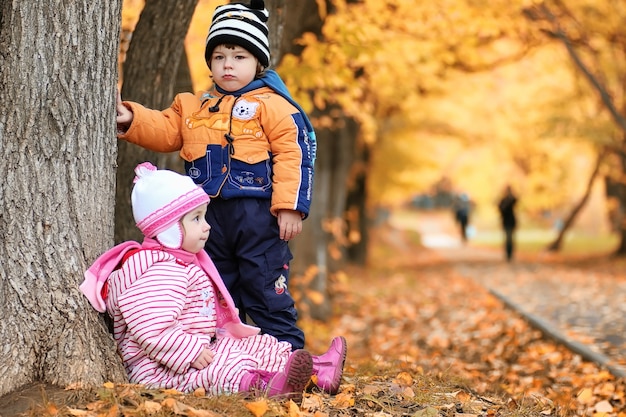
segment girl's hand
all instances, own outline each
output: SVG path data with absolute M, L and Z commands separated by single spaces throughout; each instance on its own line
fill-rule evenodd
M 191 364 L 192 367 L 199 370 L 206 368 L 214 359 L 214 354 L 211 350 L 206 347 L 205 346 L 198 356 Z

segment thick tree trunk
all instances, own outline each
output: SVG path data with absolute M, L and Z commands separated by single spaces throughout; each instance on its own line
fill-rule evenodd
M 163 109 L 170 105 L 176 92 L 175 86 L 184 86 L 180 79 L 179 66 L 187 64 L 184 52 L 184 40 L 198 0 L 185 0 L 173 2 L 166 0 L 154 0 L 146 3 L 132 37 L 123 68 L 123 76 L 122 99 L 139 102 L 150 108 Z M 130 202 L 130 196 L 134 174 L 134 169 L 138 163 L 149 161 L 160 167 L 182 172 L 182 162 L 177 153 L 161 154 L 149 151 L 124 141 L 119 141 L 115 218 L 115 243 L 130 240 L 141 240 L 142 236 L 134 224 Z M 189 79 L 186 85 L 192 85 Z
M 0 227 L 3 243 L 0 247 L 0 289 L 1 309 L 0 332 L 3 336 L 3 347 L 0 351 L 0 395 L 12 391 L 27 383 L 40 381 L 63 386 L 72 383 L 92 385 L 108 380 L 123 381 L 125 375 L 114 344 L 100 319 L 79 290 L 85 267 L 112 244 L 115 146 L 114 126 L 115 90 L 121 1 L 97 2 L 77 1 L 64 3 L 62 10 L 56 4 L 44 2 L 1 2 L 0 8 L 0 98 L 5 110 L 0 113 L 0 136 L 1 150 Z

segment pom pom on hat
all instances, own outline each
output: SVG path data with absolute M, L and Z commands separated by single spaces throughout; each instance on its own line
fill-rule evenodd
M 165 248 L 178 249 L 182 246 L 183 232 L 179 220 L 186 214 L 201 205 L 209 202 L 210 198 L 202 188 L 195 184 L 190 177 L 168 170 L 159 170 L 149 162 L 144 162 L 135 168 L 134 186 L 131 195 L 131 200 L 133 215 L 137 226 L 147 238 L 156 238 Z
M 269 31 L 266 23 L 269 17 L 269 13 L 265 7 L 263 0 L 252 0 L 249 5 L 241 3 L 232 3 L 216 7 L 212 17 L 212 22 L 206 42 L 205 57 L 206 63 L 210 63 L 212 53 L 216 46 L 226 44 L 231 44 L 243 47 L 255 56 L 263 67 L 269 67 L 270 60 Z

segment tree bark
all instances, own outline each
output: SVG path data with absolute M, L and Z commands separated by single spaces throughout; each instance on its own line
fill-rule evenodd
M 123 68 L 123 76 L 122 99 L 138 102 L 150 108 L 163 109 L 170 105 L 176 92 L 175 86 L 191 85 L 190 78 L 186 83 L 181 81 L 179 69 L 181 65 L 188 66 L 184 52 L 184 41 L 198 0 L 186 0 L 173 2 L 165 0 L 154 0 L 146 3 L 132 37 Z M 182 172 L 182 162 L 177 153 L 161 154 L 150 151 L 124 141 L 119 141 L 115 214 L 115 243 L 131 240 L 142 240 L 142 235 L 135 226 L 130 203 L 130 194 L 136 165 L 149 160 L 160 168 L 166 168 Z
M 121 1 L 97 2 L 77 1 L 64 3 L 62 10 L 56 4 L 44 2 L 1 2 L 0 10 L 0 100 L 5 106 L 0 115 L 0 136 L 1 150 L 0 227 L 3 243 L 0 247 L 0 292 L 2 315 L 0 334 L 4 335 L 0 358 L 0 396 L 31 382 L 43 382 L 63 386 L 73 383 L 96 385 L 108 380 L 123 381 L 126 375 L 117 356 L 115 346 L 102 321 L 78 289 L 86 266 L 112 244 L 115 161 L 115 92 Z

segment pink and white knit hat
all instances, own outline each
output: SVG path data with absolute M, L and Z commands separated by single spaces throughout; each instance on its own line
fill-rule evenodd
M 182 246 L 183 232 L 179 220 L 186 214 L 201 205 L 209 202 L 210 198 L 202 188 L 194 183 L 190 177 L 168 170 L 159 170 L 149 162 L 144 162 L 135 168 L 134 186 L 131 195 L 131 202 L 134 218 L 137 226 L 147 238 L 156 238 L 165 248 L 178 249 Z

